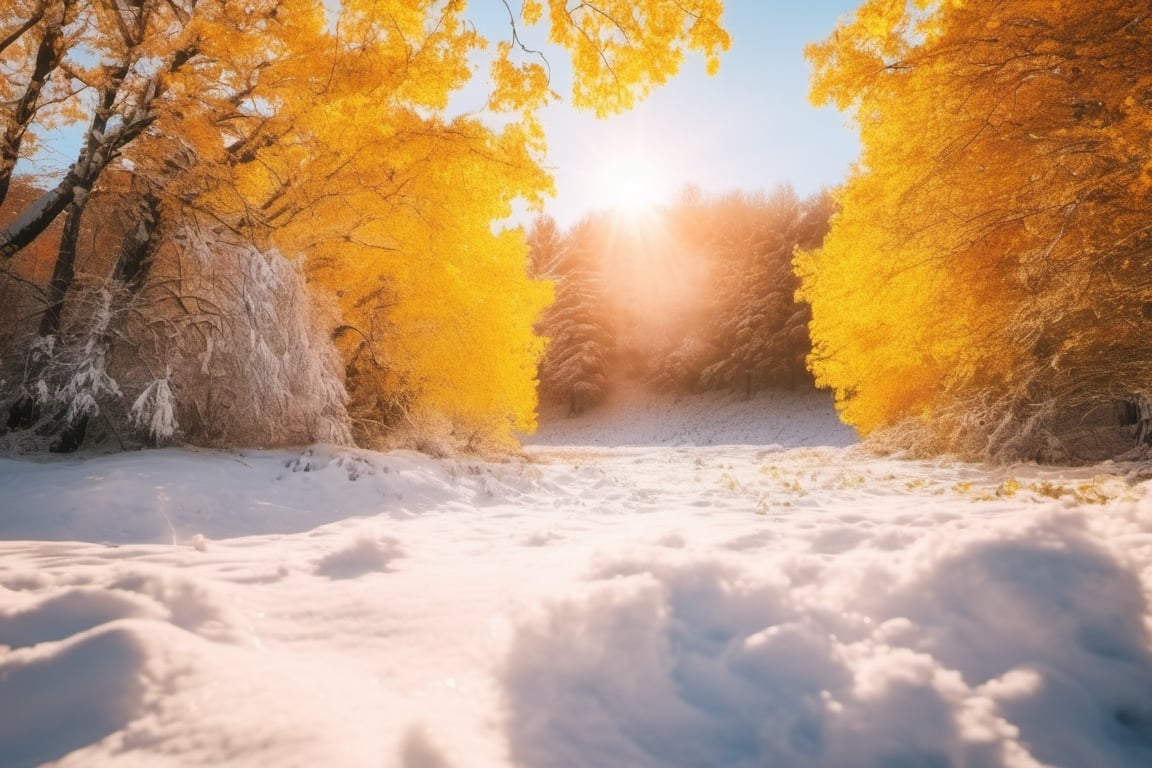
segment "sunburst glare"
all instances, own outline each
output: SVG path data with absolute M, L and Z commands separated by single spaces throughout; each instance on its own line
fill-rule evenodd
M 616 211 L 634 214 L 650 211 L 661 204 L 667 202 L 671 195 L 670 183 L 659 163 L 643 155 L 633 154 L 626 156 L 618 156 L 604 161 L 597 174 L 597 196 L 600 203 Z

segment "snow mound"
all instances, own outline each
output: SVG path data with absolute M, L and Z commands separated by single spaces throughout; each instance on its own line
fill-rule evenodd
M 142 712 L 144 700 L 143 678 L 149 655 L 148 647 L 131 623 L 114 621 L 64 641 L 16 650 L 0 659 L 0 708 L 5 714 L 0 720 L 0 765 L 14 767 L 38 765 L 56 760 L 75 750 L 113 735 Z
M 875 561 L 860 568 L 825 566 L 817 579 L 791 580 L 779 572 L 766 576 L 721 560 L 697 559 L 670 564 L 647 556 L 601 564 L 581 594 L 552 604 L 518 628 L 503 674 L 513 763 L 544 768 L 615 765 L 658 768 L 708 766 L 1037 766 L 1044 765 L 1119 766 L 1152 764 L 1152 654 L 1142 620 L 1148 611 L 1138 579 L 1106 552 L 1057 519 L 1005 538 L 976 536 L 952 548 L 919 548 L 902 579 Z
M 95 627 L 123 618 L 141 618 L 166 619 L 167 613 L 153 601 L 142 596 L 122 591 L 110 591 L 104 588 L 87 586 L 68 588 L 30 601 L 16 609 L 0 609 L 0 645 L 20 648 L 63 639 Z
M 380 537 L 362 534 L 350 543 L 335 550 L 324 556 L 317 564 L 316 573 L 334 579 L 346 579 L 355 578 L 369 573 L 387 571 L 389 564 L 395 559 L 404 557 L 404 551 L 400 541 L 392 537 Z

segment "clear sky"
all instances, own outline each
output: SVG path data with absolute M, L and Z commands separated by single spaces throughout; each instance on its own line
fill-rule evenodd
M 707 192 L 766 189 L 788 181 L 802 196 L 840 182 L 857 152 L 857 139 L 845 116 L 831 108 L 815 109 L 807 100 L 809 67 L 801 52 L 805 44 L 829 36 L 839 18 L 851 15 L 860 0 L 725 0 L 724 24 L 733 36 L 732 48 L 722 57 L 718 75 L 707 77 L 701 57 L 689 57 L 679 75 L 631 112 L 604 121 L 560 103 L 549 108 L 544 116 L 549 146 L 548 163 L 556 179 L 557 196 L 545 208 L 564 226 L 571 225 L 591 210 L 610 206 L 612 193 L 631 176 L 648 175 L 660 202 L 674 200 L 685 184 L 695 184 Z M 83 125 L 56 132 L 33 162 L 24 164 L 22 170 L 56 175 L 76 156 Z M 502 0 L 471 0 L 467 14 L 490 40 L 508 39 L 508 15 Z M 549 50 L 555 90 L 566 95 L 569 79 L 560 52 Z M 537 29 L 526 35 L 530 46 L 540 43 Z M 459 104 L 466 110 L 470 99 L 465 92 Z M 518 10 L 518 0 L 509 0 L 509 5 Z
M 677 77 L 633 111 L 604 121 L 562 105 L 550 108 L 546 116 L 550 164 L 556 177 L 557 196 L 546 208 L 564 226 L 575 222 L 586 212 L 603 204 L 605 185 L 615 183 L 610 166 L 636 164 L 652 167 L 672 200 L 686 183 L 695 183 L 707 192 L 765 189 L 789 181 L 802 196 L 840 182 L 859 151 L 855 134 L 844 115 L 831 108 L 814 109 L 807 100 L 809 67 L 801 52 L 805 44 L 829 36 L 839 18 L 851 16 L 858 4 L 850 0 L 727 0 L 723 22 L 733 37 L 731 49 L 722 57 L 719 74 L 708 78 L 700 58 L 690 59 Z M 496 0 L 473 0 L 472 7 Z

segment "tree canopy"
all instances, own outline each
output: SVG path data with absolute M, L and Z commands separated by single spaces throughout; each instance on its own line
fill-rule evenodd
M 931 448 L 984 456 L 1068 459 L 1075 431 L 1117 398 L 1148 397 L 1152 349 L 1145 341 L 1152 328 L 1152 234 L 1147 219 L 1152 182 L 1152 22 L 1146 3 L 1131 0 L 1052 3 L 1035 0 L 869 0 L 829 38 L 806 49 L 813 66 L 812 99 L 850 110 L 861 134 L 862 156 L 838 195 L 839 213 L 823 246 L 798 258 L 803 298 L 812 304 L 813 370 L 819 383 L 834 389 L 844 419 L 865 434 L 901 423 L 911 426 L 904 436 Z
M 602 115 L 626 109 L 676 73 L 689 51 L 700 53 L 711 72 L 728 43 L 720 0 L 671 0 L 522 3 L 503 40 L 487 41 L 470 22 L 464 0 L 258 0 L 244 4 L 218 0 L 17 0 L 0 27 L 0 204 L 17 161 L 66 122 L 87 125 L 79 155 L 34 203 L 0 209 L 0 255 L 5 261 L 35 242 L 63 215 L 65 232 L 44 311 L 59 314 L 76 277 L 77 240 L 90 192 L 107 190 L 115 174 L 128 175 L 136 198 L 150 201 L 147 229 L 172 233 L 208 231 L 304 262 L 310 287 L 336 299 L 340 316 L 333 333 L 347 363 L 347 385 L 361 437 L 407 413 L 436 412 L 462 431 L 503 440 L 534 425 L 534 370 L 543 345 L 532 333 L 532 322 L 551 296 L 548 286 L 527 278 L 524 234 L 500 226 L 517 198 L 536 205 L 551 191 L 539 110 L 555 98 L 547 60 L 535 48 L 570 56 L 573 103 Z M 482 113 L 458 114 L 450 109 L 451 96 L 479 76 L 486 61 L 489 98 Z M 60 317 L 38 325 L 41 339 L 63 334 Z M 138 243 L 170 242 L 152 233 Z M 105 264 L 105 278 L 121 273 Z M 551 47 L 532 43 L 545 34 Z

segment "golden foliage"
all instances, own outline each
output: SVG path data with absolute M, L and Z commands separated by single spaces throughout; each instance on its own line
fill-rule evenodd
M 546 65 L 523 46 L 518 28 L 489 51 L 490 87 L 485 115 L 453 115 L 451 96 L 471 81 L 488 43 L 468 20 L 463 0 L 252 0 L 144 0 L 121 12 L 115 3 L 78 4 L 73 0 L 18 0 L 21 14 L 59 3 L 79 8 L 69 28 L 63 77 L 107 98 L 104 112 L 91 113 L 92 99 L 65 95 L 39 118 L 36 133 L 50 114 L 92 121 L 86 146 L 101 147 L 118 126 L 142 126 L 141 134 L 107 148 L 161 199 L 165 218 L 227 230 L 256 246 L 306 260 L 311 281 L 337 298 L 343 314 L 338 334 L 348 356 L 350 386 L 363 394 L 363 423 L 394 420 L 396 403 L 405 415 L 433 412 L 448 417 L 460 432 L 502 442 L 534 427 L 536 366 L 543 344 L 532 332 L 533 321 L 550 299 L 551 287 L 527 278 L 524 233 L 495 224 L 509 217 L 516 199 L 537 207 L 552 190 L 538 110 L 554 98 Z M 721 0 L 606 0 L 573 7 L 549 1 L 546 26 L 552 42 L 573 56 L 574 104 L 603 114 L 624 109 L 674 75 L 689 50 L 702 53 L 711 72 L 729 39 L 720 24 Z M 0 53 L 0 62 L 10 74 L 26 68 L 31 42 Z M 524 2 L 519 20 L 528 28 L 546 23 L 543 4 Z
M 626 110 L 677 73 L 688 49 L 704 54 L 707 72 L 714 75 L 719 65 L 719 54 L 730 47 L 730 36 L 719 23 L 723 8 L 721 0 L 680 0 L 676 2 L 612 0 L 571 4 L 566 0 L 548 0 L 550 40 L 571 52 L 573 72 L 572 103 L 578 107 L 592 109 L 599 116 Z M 525 4 L 522 16 L 527 24 L 540 16 L 539 3 Z
M 870 0 L 829 38 L 806 49 L 814 67 L 812 99 L 852 110 L 862 142 L 862 156 L 839 194 L 841 212 L 822 248 L 797 257 L 803 297 L 812 304 L 813 370 L 820 384 L 834 388 L 845 419 L 865 433 L 910 417 L 932 423 L 961 402 L 996 402 L 1019 415 L 1050 400 L 1066 411 L 1146 390 L 1152 352 L 1140 339 L 1147 338 L 1152 294 L 1147 147 L 1152 146 L 1152 21 L 1144 3 L 1128 0 L 1055 4 L 1030 0 L 946 2 Z M 994 432 L 1003 415 L 984 414 L 982 429 Z

